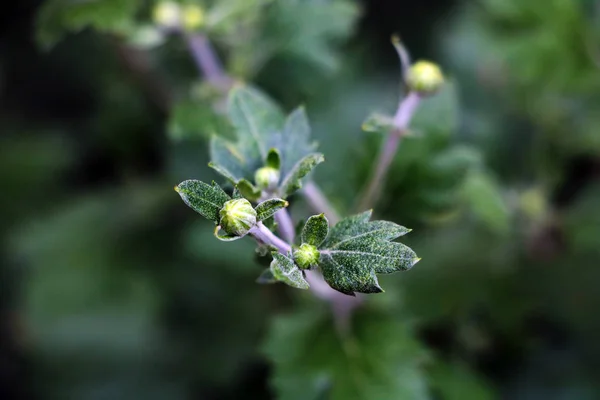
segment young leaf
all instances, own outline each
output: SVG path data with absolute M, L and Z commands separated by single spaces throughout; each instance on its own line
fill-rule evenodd
M 201 181 L 195 180 L 186 180 L 175 187 L 185 204 L 206 218 L 218 224 L 220 217 L 219 213 L 225 202 L 231 199 L 216 183 L 210 185 Z
M 373 113 L 364 121 L 361 127 L 363 131 L 368 132 L 372 132 L 386 134 L 394 129 L 394 124 L 393 117 L 377 113 Z
M 301 235 L 301 239 L 302 243 L 307 243 L 314 246 L 319 246 L 326 238 L 328 234 L 329 230 L 329 226 L 328 221 L 324 214 L 319 215 L 311 216 L 307 221 L 302 230 Z
M 251 201 L 257 201 L 260 197 L 262 192 L 246 179 L 242 179 L 237 182 L 237 187 L 240 193 L 246 198 Z
M 275 199 L 270 199 L 260 203 L 256 206 L 257 218 L 258 221 L 262 221 L 271 217 L 278 211 L 288 206 L 289 204 L 288 202 L 282 199 L 274 198 Z
M 291 259 L 277 252 L 272 252 L 273 260 L 270 265 L 270 269 L 275 279 L 295 288 L 302 289 L 308 289 L 310 284 L 305 280 L 301 271 L 294 263 Z
M 345 294 L 352 295 L 356 292 L 367 293 L 378 293 L 383 291 L 378 282 L 376 274 L 383 274 L 410 269 L 419 259 L 412 249 L 402 244 L 390 241 L 411 231 L 390 221 L 369 221 L 372 211 L 368 211 L 342 220 L 332 228 L 328 237 L 320 247 L 321 256 L 319 265 L 328 284 L 333 288 Z
M 278 150 L 274 148 L 273 148 L 271 149 L 270 149 L 267 155 L 266 162 L 266 166 L 279 170 L 281 166 L 281 163 L 280 154 Z
M 247 87 L 236 87 L 230 91 L 228 106 L 229 118 L 236 131 L 237 141 L 231 142 L 215 136 L 211 142 L 211 159 L 213 168 L 235 183 L 244 178 L 252 178 L 256 169 L 264 166 L 269 151 L 272 147 L 273 138 L 281 131 L 284 123 L 284 115 L 277 105 L 258 90 Z
M 280 193 L 283 198 L 286 198 L 302 187 L 302 183 L 301 180 L 317 165 L 324 161 L 324 156 L 320 153 L 313 153 L 305 157 L 298 162 L 288 174 L 282 182 Z

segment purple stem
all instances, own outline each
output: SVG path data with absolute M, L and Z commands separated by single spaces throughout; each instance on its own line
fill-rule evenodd
M 295 229 L 293 221 L 287 209 L 282 209 L 274 214 L 275 221 L 278 225 L 278 229 L 282 236 L 284 240 L 291 244 L 293 244 L 295 240 Z
M 313 210 L 324 213 L 328 219 L 330 224 L 334 225 L 339 222 L 340 218 L 336 211 L 331 205 L 326 197 L 319 188 L 316 183 L 310 181 L 305 184 L 302 192 L 308 202 Z
M 204 76 L 207 81 L 215 86 L 226 90 L 231 86 L 232 82 L 231 78 L 225 73 L 217 55 L 207 37 L 201 34 L 191 34 L 186 36 L 187 43 L 190 51 L 200 71 Z
M 396 154 L 399 145 L 402 138 L 405 134 L 409 124 L 417 109 L 421 101 L 421 97 L 416 93 L 410 92 L 400 103 L 394 118 L 394 128 L 389 134 L 380 151 L 376 166 L 368 187 L 359 204 L 359 211 L 363 211 L 372 208 L 379 198 L 384 183 L 390 166 Z

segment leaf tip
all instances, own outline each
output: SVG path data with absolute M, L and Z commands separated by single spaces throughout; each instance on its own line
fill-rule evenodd
M 179 193 L 180 191 L 179 185 L 175 185 L 174 188 L 173 188 L 175 192 Z
M 420 261 L 421 261 L 422 258 L 418 257 L 412 260 L 412 262 L 411 267 L 418 263 Z

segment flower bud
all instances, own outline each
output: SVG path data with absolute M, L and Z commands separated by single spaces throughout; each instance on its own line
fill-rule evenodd
M 245 235 L 257 222 L 257 215 L 256 211 L 248 200 L 241 198 L 243 199 L 235 199 L 225 202 L 223 207 L 220 211 L 220 225 L 223 230 L 230 235 L 239 236 Z
M 319 260 L 320 254 L 317 248 L 313 245 L 307 243 L 303 243 L 294 253 L 293 256 L 294 260 L 298 266 L 302 269 L 307 269 L 317 264 Z
M 182 11 L 182 23 L 184 27 L 187 31 L 193 31 L 203 26 L 205 18 L 204 11 L 201 7 L 193 4 L 185 6 Z
M 413 91 L 423 95 L 431 95 L 436 93 L 440 89 L 444 82 L 444 77 L 440 68 L 437 64 L 427 61 L 418 61 L 410 67 L 407 73 L 406 80 L 408 87 Z
M 155 6 L 153 10 L 153 19 L 156 24 L 164 28 L 175 29 L 179 27 L 180 23 L 181 15 L 181 11 L 180 7 L 178 3 L 173 1 L 162 1 Z
M 280 173 L 277 169 L 270 167 L 262 167 L 256 171 L 255 176 L 255 182 L 257 186 L 261 189 L 275 189 L 279 182 L 280 177 Z

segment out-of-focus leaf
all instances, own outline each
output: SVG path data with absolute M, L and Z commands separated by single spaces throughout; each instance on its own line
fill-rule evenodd
M 506 234 L 510 227 L 510 215 L 508 207 L 503 199 L 500 187 L 490 175 L 480 171 L 473 171 L 466 179 L 463 189 L 463 193 L 465 200 L 476 217 L 484 223 L 490 229 L 500 234 Z
M 277 194 L 285 198 L 301 187 L 300 180 L 317 164 L 323 161 L 322 155 L 309 153 L 316 147 L 309 141 L 310 130 L 305 112 L 302 108 L 295 111 L 285 120 L 282 112 L 271 100 L 255 89 L 239 87 L 232 90 L 229 101 L 229 115 L 237 133 L 237 142 L 231 142 L 215 136 L 211 142 L 211 167 L 235 184 L 245 179 L 254 179 L 255 170 L 274 162 L 272 150 L 279 154 L 280 172 L 283 178 L 280 189 L 276 190 Z
M 434 365 L 428 372 L 428 376 L 432 387 L 441 400 L 492 400 L 497 398 L 494 393 L 491 387 L 472 373 L 463 366 L 455 364 L 449 364 L 438 361 Z
M 332 400 L 396 400 L 400 399 L 423 400 L 428 398 L 424 376 L 418 365 L 424 354 L 418 343 L 412 338 L 406 324 L 380 312 L 369 310 L 357 313 L 353 318 L 352 334 L 346 337 L 340 336 L 335 327 L 330 315 L 313 310 L 298 310 L 288 316 L 282 316 L 275 319 L 264 347 L 265 354 L 275 364 L 271 382 L 280 400 L 316 400 L 326 398 Z
M 45 47 L 51 47 L 67 33 L 80 31 L 87 27 L 92 27 L 101 31 L 118 32 L 124 32 L 128 30 L 140 5 L 140 0 L 89 0 L 85 1 L 69 0 L 50 0 L 45 2 L 38 15 L 37 32 L 37 40 Z

